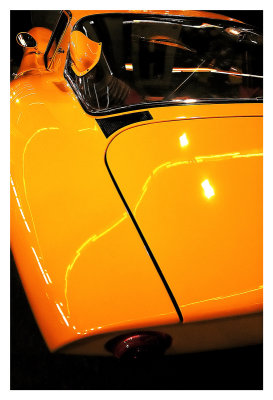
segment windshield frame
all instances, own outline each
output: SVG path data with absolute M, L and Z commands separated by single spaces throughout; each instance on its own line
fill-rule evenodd
M 151 108 L 168 107 L 207 104 L 261 103 L 263 102 L 263 97 L 247 98 L 207 98 L 197 99 L 175 100 L 164 100 L 121 106 L 100 110 L 90 110 L 86 105 L 79 89 L 74 83 L 73 80 L 68 71 L 68 64 L 70 57 L 70 48 L 68 48 L 67 57 L 64 70 L 64 77 L 68 82 L 86 113 L 90 115 L 99 116 L 113 115 L 136 110 L 146 110 Z M 169 22 L 184 24 L 197 24 L 208 23 L 212 25 L 216 25 L 222 28 L 243 28 L 255 33 L 262 35 L 263 34 L 252 26 L 241 22 L 203 17 L 188 17 L 181 15 L 144 14 L 132 13 L 126 13 L 118 12 L 114 14 L 135 19 L 145 19 L 158 21 L 159 20 Z M 78 26 L 87 20 L 101 16 L 105 17 L 109 16 L 113 16 L 113 13 L 99 13 L 95 14 L 89 15 L 83 17 L 77 21 L 72 30 L 72 31 L 77 30 Z
M 46 50 L 44 54 L 44 58 L 45 66 L 47 70 L 50 70 L 53 64 L 55 57 L 58 53 L 62 40 L 65 34 L 70 23 L 72 17 L 72 13 L 68 10 L 62 10 L 60 13 L 54 29 L 49 40 Z M 57 44 L 56 42 L 56 47 L 51 58 L 48 57 L 53 44 L 55 39 L 58 37 L 58 33 L 59 34 L 59 38 Z M 67 18 L 67 19 L 64 25 L 62 25 L 62 20 L 63 16 Z

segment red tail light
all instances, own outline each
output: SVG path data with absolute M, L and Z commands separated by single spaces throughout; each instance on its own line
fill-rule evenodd
M 172 338 L 167 334 L 158 332 L 150 331 L 143 332 L 138 332 L 130 334 L 122 335 L 115 338 L 106 343 L 105 347 L 108 351 L 112 352 L 115 357 L 121 359 L 131 359 L 150 358 L 159 356 L 164 354 L 164 353 L 170 346 L 172 342 Z

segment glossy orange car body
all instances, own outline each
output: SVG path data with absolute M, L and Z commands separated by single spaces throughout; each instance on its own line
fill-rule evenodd
M 43 55 L 52 32 L 44 28 L 33 28 L 30 32 L 36 40 L 41 55 L 30 49 L 26 49 L 17 77 L 11 82 L 11 245 L 20 276 L 34 314 L 49 349 L 53 351 L 74 343 L 74 351 L 95 354 L 107 354 L 103 347 L 106 341 L 118 333 L 149 328 L 170 333 L 175 340 L 170 352 L 222 347 L 253 343 L 261 340 L 262 276 L 262 104 L 189 104 L 183 107 L 176 105 L 149 109 L 153 119 L 121 128 L 108 138 L 103 135 L 95 117 L 84 111 L 63 75 L 71 30 L 80 17 L 99 12 L 91 11 L 72 11 L 72 19 L 60 43 L 64 53 L 56 52 L 49 68 L 45 67 Z M 137 223 L 156 260 L 156 268 L 133 222 Z M 216 17 L 209 13 L 184 11 L 177 14 L 210 18 Z M 113 179 L 116 183 L 131 212 L 125 208 Z

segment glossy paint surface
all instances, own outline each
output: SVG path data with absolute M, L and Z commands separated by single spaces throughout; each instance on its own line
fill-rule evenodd
M 85 113 L 63 75 L 63 71 L 71 28 L 80 14 L 73 13 L 72 22 L 60 44 L 65 52 L 56 55 L 50 71 L 45 69 L 41 56 L 33 53 L 23 60 L 18 78 L 11 82 L 11 244 L 20 276 L 36 319 L 49 348 L 55 350 L 78 339 L 103 333 L 179 323 L 179 319 L 172 302 L 107 171 L 104 158 L 106 153 L 110 167 L 138 223 L 156 256 L 166 279 L 181 309 L 185 322 L 257 311 L 261 309 L 261 235 L 262 135 L 260 121 L 263 107 L 259 104 L 186 105 L 150 109 L 153 119 L 147 123 L 138 123 L 122 129 L 106 140 L 94 117 Z M 192 247 L 197 241 L 199 248 Z M 39 47 L 39 38 L 34 35 Z
M 127 202 L 134 214 L 136 220 L 167 280 L 181 309 L 185 322 L 259 311 L 262 304 L 262 137 L 256 134 L 262 130 L 261 117 L 231 117 L 189 120 L 158 123 L 129 129 L 112 140 L 107 151 L 107 160 L 111 170 Z
M 79 31 L 72 31 L 70 41 L 71 57 L 73 61 L 72 68 L 74 72 L 75 72 L 77 76 L 82 76 L 84 75 L 97 64 L 101 55 L 101 44 L 93 41 L 88 38 L 82 33 Z
M 44 83 L 55 101 L 48 102 L 41 96 L 37 95 L 41 80 L 33 78 L 29 94 L 24 96 L 17 95 L 22 82 L 14 81 L 13 113 L 11 141 L 11 174 L 12 178 L 11 207 L 11 232 L 12 248 L 18 268 L 36 318 L 50 348 L 54 349 L 81 335 L 96 333 L 118 326 L 144 325 L 179 322 L 169 297 L 122 204 L 106 169 L 104 158 L 107 141 L 92 117 L 86 115 L 68 87 L 49 79 L 54 77 L 50 74 Z
M 29 32 L 37 42 L 37 51 L 33 48 L 24 48 L 24 55 L 19 69 L 16 74 L 20 76 L 24 72 L 31 71 L 32 73 L 36 73 L 39 71 L 44 71 L 45 69 L 44 60 L 43 55 L 46 49 L 49 40 L 52 33 L 49 29 L 40 27 L 35 27 L 31 29 L 30 28 Z

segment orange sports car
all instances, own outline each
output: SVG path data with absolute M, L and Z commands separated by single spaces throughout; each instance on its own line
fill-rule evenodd
M 262 76 L 262 37 L 252 27 L 234 19 L 207 12 L 186 11 L 62 11 L 53 32 L 41 26 L 17 34 L 17 42 L 25 48 L 21 65 L 11 84 L 11 246 L 19 274 L 36 320 L 50 351 L 60 350 L 67 353 L 117 356 L 127 358 L 166 352 L 170 354 L 253 344 L 262 341 Z

